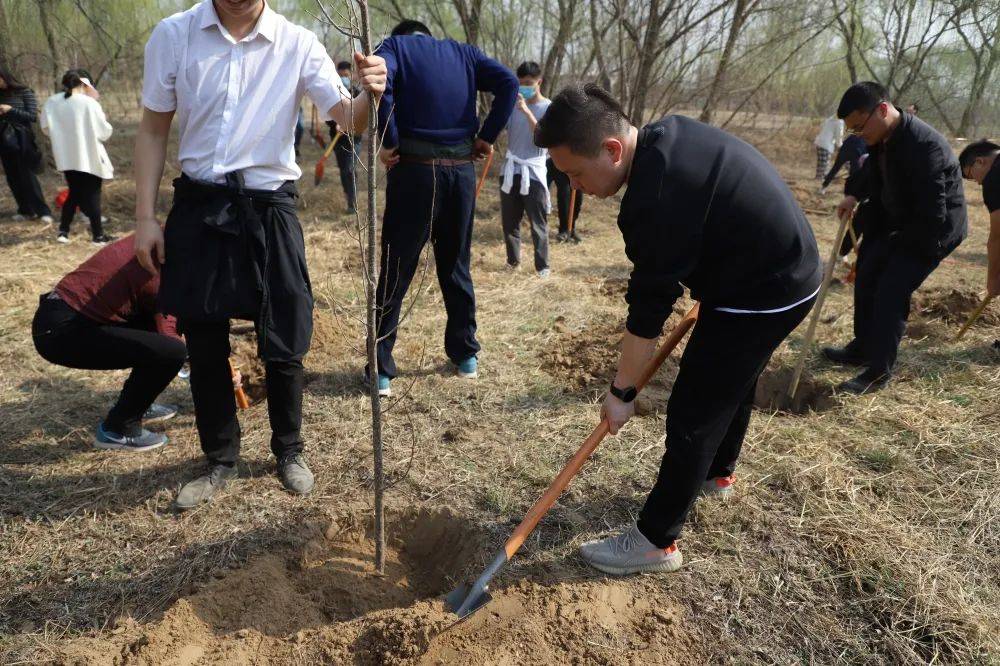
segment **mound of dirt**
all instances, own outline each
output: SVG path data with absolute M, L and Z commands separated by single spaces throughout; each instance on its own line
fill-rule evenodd
M 976 291 L 952 289 L 936 289 L 919 292 L 914 296 L 911 310 L 917 318 L 940 320 L 953 325 L 960 325 L 965 323 L 970 315 L 982 303 L 982 297 Z M 975 326 L 994 326 L 1000 323 L 1000 317 L 994 308 L 987 308 L 978 319 Z
M 144 626 L 129 625 L 106 636 L 69 642 L 58 657 L 60 663 L 133 665 L 216 663 L 236 664 L 285 663 L 424 664 L 547 663 L 631 663 L 638 659 L 659 663 L 696 661 L 697 642 L 684 630 L 680 612 L 641 590 L 641 585 L 598 581 L 548 586 L 527 580 L 493 593 L 495 601 L 460 625 L 438 597 L 453 586 L 451 577 L 481 563 L 478 557 L 490 555 L 485 539 L 454 513 L 412 512 L 390 520 L 385 575 L 375 575 L 371 565 L 373 547 L 369 534 L 352 519 L 335 521 L 297 550 L 263 555 L 174 603 L 158 622 Z
M 794 400 L 788 401 L 787 392 L 795 369 L 788 367 L 765 370 L 759 378 L 754 398 L 754 406 L 758 409 L 796 414 L 807 414 L 811 412 L 822 412 L 835 406 L 836 402 L 832 396 L 833 390 L 831 386 L 815 380 L 804 374 L 801 378 L 797 388 Z

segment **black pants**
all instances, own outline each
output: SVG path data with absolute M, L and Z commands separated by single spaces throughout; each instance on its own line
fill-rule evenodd
M 345 198 L 349 209 L 355 209 L 357 197 L 356 183 L 355 179 L 356 147 L 360 137 L 354 137 L 353 141 L 346 136 L 339 139 L 334 149 L 335 155 L 340 175 L 341 184 L 345 194 Z
M 131 368 L 132 372 L 126 380 L 118 399 L 105 418 L 104 425 L 106 429 L 119 434 L 136 435 L 140 432 L 142 415 L 177 374 L 184 362 L 187 352 L 183 342 L 150 330 L 98 323 L 77 312 L 64 302 L 47 294 L 42 297 L 32 324 L 33 341 L 39 354 L 50 363 L 72 368 L 98 370 Z
M 774 351 L 807 315 L 815 298 L 788 311 L 771 314 L 730 314 L 704 307 L 683 354 L 668 404 L 666 422 L 666 450 L 655 485 L 649 495 L 638 520 L 639 530 L 655 545 L 666 549 L 678 536 L 705 479 L 733 474 L 750 419 L 756 383 Z
M 17 212 L 22 215 L 33 217 L 38 217 L 51 214 L 51 210 L 45 200 L 36 174 L 24 164 L 20 156 L 14 153 L 0 153 L 0 161 L 5 171 L 6 180 L 17 205 Z
M 96 238 L 103 236 L 101 217 L 101 195 L 103 180 L 99 177 L 89 173 L 69 170 L 63 173 L 69 189 L 69 193 L 62 209 L 60 227 L 60 232 L 68 234 L 77 208 L 89 218 L 92 236 Z
M 851 350 L 861 354 L 873 371 L 890 372 L 895 364 L 899 346 L 909 314 L 911 295 L 939 264 L 942 257 L 929 257 L 902 243 L 897 237 L 868 233 L 860 246 L 854 290 L 854 338 L 848 346 Z
M 572 187 L 568 176 L 556 168 L 553 162 L 550 158 L 547 162 L 547 176 L 550 186 L 554 182 L 556 187 L 558 216 L 559 220 L 558 233 L 569 233 L 569 225 L 568 221 L 570 200 Z M 575 232 L 577 228 L 576 224 L 581 211 L 584 197 L 582 192 L 577 191 L 575 199 L 573 220 Z
M 537 272 L 549 267 L 548 256 L 548 234 L 546 204 L 546 191 L 542 184 L 532 179 L 529 185 L 529 193 L 525 195 L 520 194 L 521 174 L 514 176 L 510 193 L 500 192 L 502 225 L 508 262 L 511 266 L 520 264 L 521 250 L 520 228 L 523 215 L 527 214 L 530 226 L 534 250 L 534 267 Z
M 420 253 L 428 239 L 433 243 L 437 275 L 447 314 L 444 344 L 447 357 L 457 363 L 475 355 L 480 349 L 476 336 L 475 298 L 470 269 L 470 256 L 475 200 L 476 174 L 472 163 L 450 166 L 431 165 L 403 160 L 388 172 L 381 244 L 381 261 L 377 295 L 379 321 L 378 364 L 381 373 L 395 378 L 397 370 L 392 353 L 396 338 L 402 303 L 420 262 Z
M 191 371 L 190 380 L 197 427 L 202 449 L 211 464 L 235 465 L 239 457 L 241 432 L 228 360 L 231 352 L 229 341 L 229 321 L 219 322 L 181 322 L 187 343 Z M 270 445 L 273 453 L 279 459 L 292 453 L 301 452 L 304 447 L 301 435 L 302 394 L 304 372 L 301 360 L 267 361 L 265 365 L 265 379 L 269 419 L 272 432 Z

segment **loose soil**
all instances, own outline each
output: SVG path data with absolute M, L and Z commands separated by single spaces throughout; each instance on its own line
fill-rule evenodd
M 56 662 L 70 664 L 146 665 L 211 663 L 446 664 L 573 663 L 689 663 L 699 659 L 698 647 L 685 630 L 683 612 L 626 585 L 609 581 L 545 584 L 526 580 L 493 591 L 493 601 L 461 624 L 439 598 L 485 553 L 488 540 L 452 512 L 423 512 L 389 516 L 388 529 L 393 541 L 387 546 L 385 575 L 374 573 L 372 536 L 354 516 L 335 519 L 326 525 L 310 524 L 304 530 L 312 535 L 302 546 L 260 556 L 177 600 L 158 621 L 142 628 L 126 622 L 110 640 L 79 639 L 61 649 Z
M 911 310 L 911 319 L 938 320 L 961 327 L 983 300 L 983 295 L 974 291 L 954 288 L 938 288 L 927 290 L 921 290 L 914 295 Z M 995 326 L 1000 324 L 1000 317 L 995 306 L 985 309 L 973 326 Z

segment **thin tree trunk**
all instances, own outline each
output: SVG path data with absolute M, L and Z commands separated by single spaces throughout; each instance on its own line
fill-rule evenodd
M 58 88 L 57 83 L 60 79 L 59 66 L 59 58 L 54 33 L 51 26 L 50 11 L 50 4 L 51 0 L 37 0 L 41 25 L 49 49 L 52 78 L 51 84 L 54 91 Z
M 558 0 L 559 15 L 558 20 L 558 30 L 551 47 L 545 59 L 543 67 L 543 94 L 550 95 L 557 85 L 567 43 L 572 33 L 574 18 L 574 0 Z
M 378 573 L 384 573 L 385 558 L 384 490 L 385 486 L 382 433 L 382 414 L 378 389 L 378 364 L 376 351 L 377 331 L 377 312 L 376 295 L 377 275 L 376 179 L 376 155 L 378 148 L 378 129 L 377 106 L 373 98 L 369 98 L 369 114 L 366 163 L 367 168 L 368 204 L 365 223 L 365 283 L 366 305 L 366 340 L 369 374 L 369 386 L 372 415 L 372 433 L 374 468 L 374 502 L 375 568 Z M 373 53 L 368 4 L 367 0 L 358 0 L 361 25 L 361 44 L 365 55 Z
M 748 7 L 748 0 L 737 0 L 728 36 L 702 110 L 699 118 L 701 122 L 710 123 L 712 115 L 718 102 L 722 95 L 724 82 L 732 57 L 734 49 L 752 6 Z
M 8 28 L 8 24 L 4 2 L 0 0 L 0 66 L 8 68 L 12 66 L 7 48 L 7 45 L 10 40 Z

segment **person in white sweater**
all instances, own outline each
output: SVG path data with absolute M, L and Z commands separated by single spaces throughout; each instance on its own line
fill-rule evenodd
M 817 153 L 816 179 L 822 180 L 827 172 L 831 155 L 837 151 L 843 139 L 845 128 L 844 121 L 832 116 L 824 120 L 819 133 L 814 141 Z
M 112 130 L 98 101 L 98 93 L 87 70 L 73 69 L 66 72 L 62 80 L 63 91 L 52 96 L 45 102 L 41 117 L 41 128 L 50 138 L 57 169 L 63 173 L 70 193 L 63 206 L 57 240 L 64 243 L 69 242 L 70 227 L 77 208 L 90 220 L 93 243 L 101 245 L 114 240 L 103 231 L 101 212 L 101 193 L 103 181 L 113 178 L 113 169 L 104 144 L 111 136 Z

